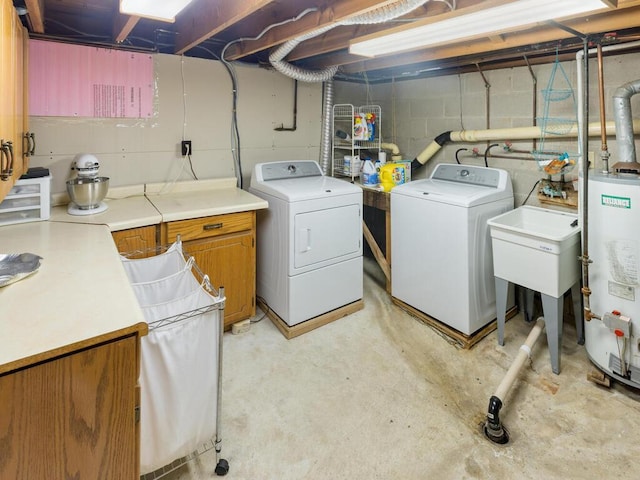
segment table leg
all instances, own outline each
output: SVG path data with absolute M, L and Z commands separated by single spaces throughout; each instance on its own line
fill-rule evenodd
M 552 370 L 554 374 L 560 374 L 560 350 L 562 342 L 562 328 L 563 310 L 564 296 L 557 298 L 545 294 L 541 294 L 547 339 L 548 348 L 551 360 Z
M 578 339 L 578 344 L 584 345 L 585 341 L 584 332 L 583 313 L 582 304 L 582 298 L 580 286 L 580 280 L 571 287 L 571 292 L 575 322 L 577 339 Z
M 496 297 L 496 307 L 498 339 L 499 345 L 504 345 L 504 333 L 506 318 L 506 310 L 507 298 L 509 282 L 501 278 L 495 277 Z

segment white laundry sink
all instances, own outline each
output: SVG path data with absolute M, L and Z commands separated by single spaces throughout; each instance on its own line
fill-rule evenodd
M 557 298 L 561 296 L 578 281 L 580 274 L 580 236 L 581 228 L 578 224 L 578 216 L 574 214 L 530 206 L 523 206 L 488 220 L 492 240 L 494 275 L 505 280 Z

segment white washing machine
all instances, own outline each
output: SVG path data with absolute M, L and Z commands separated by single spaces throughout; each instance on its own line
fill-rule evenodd
M 429 179 L 413 181 L 393 188 L 391 192 L 391 226 L 392 296 L 464 334 L 470 335 L 496 318 L 496 308 L 491 241 L 487 220 L 513 208 L 513 193 L 511 181 L 507 172 L 499 169 L 455 164 L 438 164 Z
M 316 161 L 284 161 L 257 164 L 252 173 L 249 191 L 269 202 L 269 209 L 258 211 L 257 224 L 257 295 L 290 327 L 361 299 L 363 295 L 362 230 L 362 189 L 346 181 L 324 176 Z

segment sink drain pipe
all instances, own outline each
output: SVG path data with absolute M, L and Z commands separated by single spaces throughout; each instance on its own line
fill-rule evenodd
M 539 317 L 529 334 L 525 342 L 520 348 L 517 356 L 493 395 L 490 397 L 486 421 L 483 428 L 484 435 L 491 441 L 498 444 L 506 444 L 509 440 L 509 435 L 507 430 L 502 424 L 499 414 L 505 398 L 512 386 L 526 360 L 531 357 L 531 350 L 543 331 L 545 326 L 543 317 Z

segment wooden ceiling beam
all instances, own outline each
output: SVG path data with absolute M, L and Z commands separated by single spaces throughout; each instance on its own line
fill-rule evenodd
M 28 14 L 30 23 L 33 29 L 33 32 L 43 34 L 44 32 L 44 0 L 25 0 L 25 4 Z
M 269 5 L 274 0 L 253 0 L 233 1 L 224 0 L 220 1 L 202 0 L 196 0 L 177 16 L 175 24 L 175 31 L 179 33 L 176 39 L 175 54 L 182 54 L 190 49 L 234 24 L 244 19 L 260 9 Z
M 485 53 L 495 50 L 498 45 L 500 49 L 515 48 L 540 43 L 571 38 L 571 34 L 556 27 L 545 26 L 502 35 L 502 42 L 496 43 L 495 38 L 476 39 L 472 41 L 460 42 L 435 48 L 365 60 L 358 56 L 347 54 L 329 55 L 316 62 L 307 63 L 307 68 L 323 68 L 327 66 L 339 64 L 345 73 L 351 73 L 395 67 L 399 66 L 468 55 Z M 620 8 L 616 10 L 597 15 L 589 16 L 562 23 L 569 27 L 584 34 L 594 34 L 638 27 L 638 18 L 640 18 L 640 7 Z
M 122 43 L 129 35 L 139 21 L 140 17 L 130 15 L 126 15 L 118 13 L 115 16 L 113 27 L 113 33 L 112 33 L 114 40 L 118 43 Z
M 294 22 L 275 27 L 259 40 L 248 42 L 243 42 L 230 46 L 224 57 L 229 60 L 235 60 L 272 47 L 293 39 L 318 28 L 342 21 L 347 19 L 396 2 L 398 0 L 347 0 L 309 14 Z
M 305 41 L 294 49 L 287 57 L 287 61 L 295 61 L 348 48 L 350 40 L 354 38 L 377 33 L 397 25 L 401 20 L 389 22 L 384 24 L 362 25 L 336 28 L 327 34 Z M 428 2 L 426 5 L 427 10 L 421 18 L 435 17 L 451 12 L 444 2 Z M 458 0 L 456 3 L 456 9 L 461 9 L 475 6 L 479 4 L 481 0 Z

